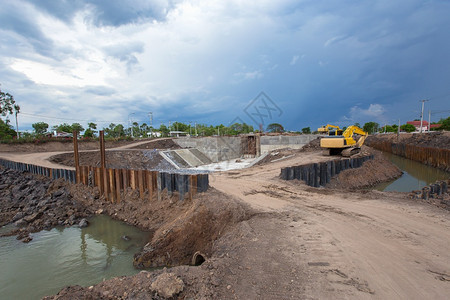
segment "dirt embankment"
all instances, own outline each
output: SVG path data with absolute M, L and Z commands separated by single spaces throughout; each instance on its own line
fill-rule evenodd
M 382 134 L 370 136 L 366 144 L 376 149 L 388 152 L 438 168 L 450 172 L 450 132 L 431 132 L 433 133 L 416 134 Z
M 398 143 L 418 146 L 423 147 L 428 147 L 442 149 L 450 149 L 450 132 L 444 132 L 439 131 L 433 132 L 420 134 L 416 133 L 410 133 L 394 134 L 396 133 L 386 134 L 370 135 L 366 140 L 366 145 L 370 146 L 379 142 L 388 141 L 394 143 Z
M 352 190 L 371 187 L 383 182 L 386 182 L 397 178 L 402 175 L 402 171 L 387 159 L 383 156 L 381 152 L 364 146 L 365 151 L 374 155 L 374 159 L 365 162 L 361 167 L 353 169 L 348 169 L 343 171 L 331 179 L 330 183 L 327 184 L 326 187 L 336 189 L 348 189 Z
M 126 169 L 131 169 L 164 170 L 171 170 L 176 169 L 162 157 L 157 150 L 112 150 L 106 152 L 106 164 L 107 168 Z M 96 151 L 96 152 L 79 152 L 80 165 L 85 166 L 93 166 L 100 167 L 100 153 Z M 75 166 L 73 153 L 64 153 L 50 157 L 51 162 L 67 166 L 73 167 Z

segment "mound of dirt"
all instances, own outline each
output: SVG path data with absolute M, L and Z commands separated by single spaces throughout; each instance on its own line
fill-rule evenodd
M 110 151 L 106 151 L 106 164 L 107 168 L 126 169 L 159 170 L 174 170 L 175 168 L 162 157 L 157 150 L 112 150 Z M 80 165 L 94 166 L 98 167 L 101 165 L 100 160 L 100 153 L 96 151 L 94 152 L 79 152 Z M 73 153 L 62 153 L 54 156 L 50 158 L 50 161 L 55 163 L 73 167 L 75 166 Z
M 320 137 L 316 138 L 318 139 L 313 140 L 304 146 L 303 145 L 302 152 L 307 152 L 320 151 L 323 149 L 320 146 Z
M 181 149 L 181 147 L 172 140 L 174 139 L 156 139 L 158 140 L 153 140 L 147 143 L 136 146 L 131 148 L 132 149 Z
M 280 149 L 274 150 L 268 153 L 268 155 L 259 161 L 254 165 L 264 165 L 271 162 L 280 160 L 282 159 L 291 157 L 299 153 L 300 153 L 301 150 L 296 149 L 284 148 Z
M 363 147 L 364 151 L 370 151 L 370 153 L 374 154 L 374 159 L 365 162 L 360 168 L 350 169 L 343 171 L 331 179 L 330 183 L 326 185 L 327 188 L 340 189 L 349 189 L 351 190 L 371 187 L 377 184 L 395 179 L 402 175 L 402 171 L 383 156 L 381 152 L 365 147 Z

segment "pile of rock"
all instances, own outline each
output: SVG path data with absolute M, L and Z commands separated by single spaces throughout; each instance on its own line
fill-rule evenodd
M 78 225 L 83 219 L 92 214 L 92 212 L 80 203 L 74 200 L 67 188 L 65 182 L 61 180 L 52 181 L 45 177 L 32 175 L 28 173 L 6 169 L 0 169 L 0 226 L 13 223 L 16 227 L 5 235 L 18 235 L 18 239 L 21 239 L 26 242 L 31 240 L 29 233 L 52 228 L 56 226 L 65 226 Z M 86 226 L 85 219 L 81 225 Z

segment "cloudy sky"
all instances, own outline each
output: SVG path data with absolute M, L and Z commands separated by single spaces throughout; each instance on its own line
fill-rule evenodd
M 30 129 L 32 123 L 43 121 L 51 124 L 96 122 L 101 129 L 111 123 L 127 124 L 129 120 L 149 123 L 149 112 L 153 112 L 153 124 L 158 127 L 171 121 L 228 125 L 237 120 L 255 125 L 276 122 L 283 124 L 289 131 L 309 126 L 314 129 L 329 122 L 343 126 L 371 121 L 390 124 L 420 118 L 421 99 L 430 99 L 425 104 L 426 119 L 431 109 L 432 121 L 449 115 L 450 105 L 450 0 L 373 0 L 369 1 L 353 0 L 330 1 L 302 0 L 217 1 L 209 0 L 122 0 L 118 1 L 86 0 L 0 0 L 0 88 L 14 95 L 21 108 L 18 125 L 22 129 Z

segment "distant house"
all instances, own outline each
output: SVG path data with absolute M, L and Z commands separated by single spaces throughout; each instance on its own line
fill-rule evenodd
M 72 133 L 60 132 L 54 131 L 54 137 L 61 138 L 72 138 L 73 136 L 73 134 Z
M 431 129 L 436 129 L 441 127 L 443 125 L 441 124 L 431 124 Z
M 147 133 L 148 137 L 157 137 L 157 138 L 161 137 L 162 133 L 161 135 L 161 132 L 157 131 L 151 131 L 153 132 L 149 132 Z
M 421 131 L 420 129 L 421 121 L 409 121 L 406 123 L 415 126 L 416 130 L 416 132 L 420 132 Z M 429 123 L 427 121 L 423 120 L 422 125 L 422 132 L 427 131 L 429 131 L 428 127 Z
M 169 134 L 171 137 L 174 137 L 187 136 L 187 133 L 182 131 L 170 131 Z

